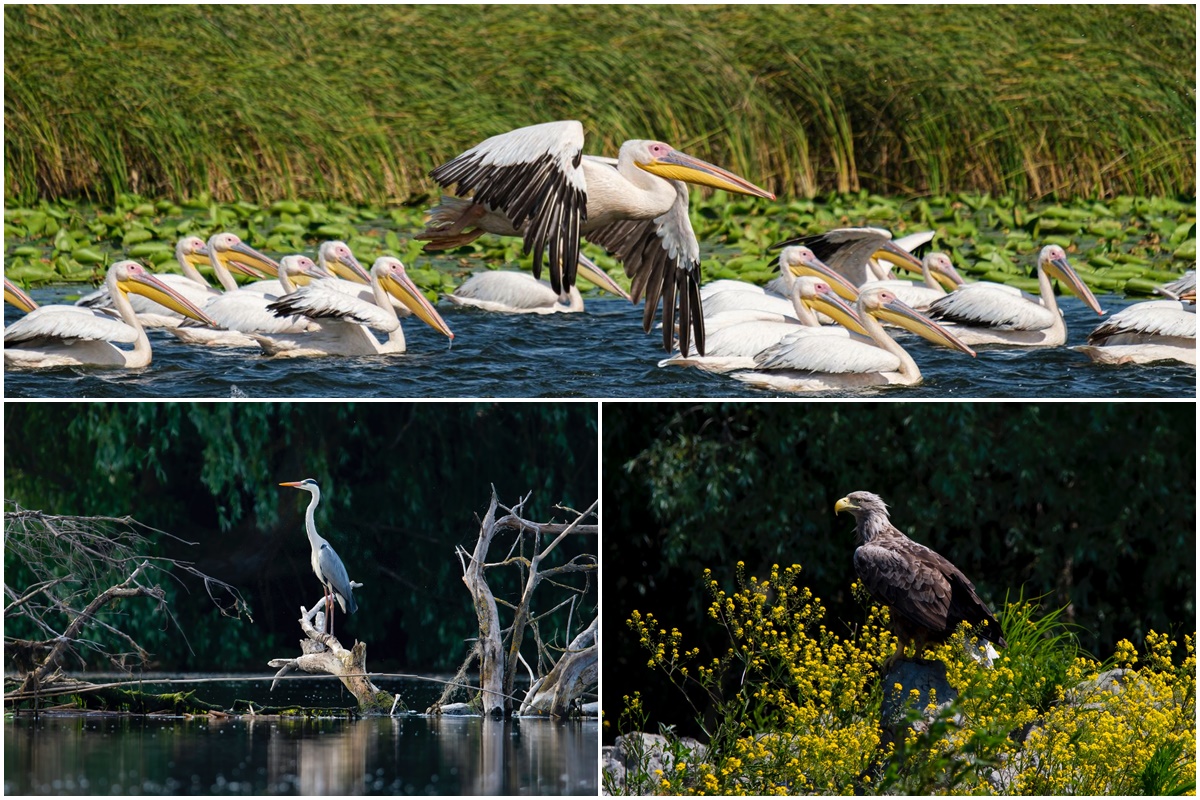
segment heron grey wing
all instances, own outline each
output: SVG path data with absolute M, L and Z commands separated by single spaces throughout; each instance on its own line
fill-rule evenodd
M 952 593 L 950 583 L 933 562 L 922 553 L 912 548 L 867 544 L 855 549 L 854 560 L 856 572 L 870 593 L 912 621 L 933 631 L 944 632 Z
M 643 324 L 646 333 L 651 330 L 657 305 L 662 299 L 664 348 L 671 351 L 676 305 L 678 300 L 680 349 L 684 357 L 688 355 L 690 337 L 694 336 L 697 352 L 704 354 L 704 319 L 699 285 L 700 277 L 699 245 L 688 216 L 688 190 L 684 183 L 672 180 L 677 200 L 667 212 L 651 220 L 624 220 L 594 230 L 586 234 L 588 240 L 603 247 L 623 263 L 626 273 L 632 280 L 631 293 L 635 302 L 645 297 Z
M 429 175 L 444 188 L 454 187 L 459 196 L 471 193 L 473 201 L 489 209 L 502 211 L 516 230 L 523 230 L 524 254 L 533 254 L 533 275 L 540 278 L 544 251 L 549 250 L 549 265 L 552 288 L 560 295 L 574 285 L 580 242 L 580 230 L 587 213 L 586 185 L 581 167 L 583 128 L 578 121 L 562 121 L 529 126 L 492 137 L 433 170 Z
M 318 557 L 319 565 L 324 579 L 332 588 L 344 613 L 354 613 L 357 609 L 357 605 L 353 597 L 350 581 L 343 562 L 330 545 L 326 542 L 322 544 Z

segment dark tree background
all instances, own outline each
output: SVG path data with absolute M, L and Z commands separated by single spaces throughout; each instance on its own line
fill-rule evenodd
M 532 490 L 526 519 L 570 521 L 575 515 L 553 508 L 557 503 L 582 511 L 598 496 L 596 404 L 592 403 L 9 403 L 5 404 L 4 463 L 5 500 L 52 514 L 129 516 L 197 544 L 188 548 L 163 538 L 163 554 L 196 562 L 200 570 L 239 587 L 251 605 L 254 624 L 219 618 L 198 585 L 164 582 L 188 643 L 143 604 L 129 603 L 123 610 L 160 667 L 167 669 L 264 669 L 267 658 L 290 654 L 297 647 L 299 606 L 319 600 L 322 590 L 311 570 L 303 516 L 310 494 L 277 484 L 314 477 L 323 489 L 316 525 L 345 561 L 351 578 L 365 584 L 357 593 L 359 614 L 336 621 L 342 641 L 367 640 L 371 669 L 444 670 L 457 668 L 477 630 L 470 597 L 463 584 L 455 544 L 472 547 L 494 483 L 502 503 L 510 505 Z M 562 560 L 598 548 L 594 536 L 570 536 L 561 549 Z M 575 610 L 572 635 L 595 613 L 594 607 Z M 18 569 L 6 554 L 9 583 Z
M 706 566 L 729 590 L 737 560 L 745 561 L 747 575 L 766 575 L 772 563 L 803 565 L 802 579 L 828 607 L 830 629 L 844 633 L 864 615 L 848 592 L 853 578 L 854 519 L 832 512 L 836 500 L 854 490 L 871 490 L 886 499 L 896 527 L 954 561 L 994 607 L 1022 593 L 1050 608 L 1065 606 L 1086 650 L 1106 658 L 1121 637 L 1139 642 L 1149 629 L 1178 633 L 1195 631 L 1196 407 L 1189 403 L 807 403 L 654 404 L 606 403 L 603 412 L 604 508 L 604 692 L 608 720 L 616 720 L 622 696 L 640 689 L 653 719 L 695 733 L 677 692 L 646 667 L 647 657 L 625 623 L 633 609 L 654 614 L 665 627 L 680 627 L 688 647 L 700 644 L 705 663 L 729 645 L 705 613 L 710 597 L 700 580 Z

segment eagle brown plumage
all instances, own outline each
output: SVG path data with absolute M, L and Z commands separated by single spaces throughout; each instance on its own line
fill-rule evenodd
M 888 606 L 898 642 L 897 651 L 884 663 L 884 672 L 903 656 L 908 642 L 915 642 L 917 658 L 928 645 L 944 642 L 964 620 L 975 627 L 988 640 L 1002 647 L 1006 646 L 1000 626 L 989 607 L 979 598 L 971 581 L 947 559 L 925 546 L 913 541 L 891 524 L 886 503 L 877 494 L 856 490 L 835 504 L 835 514 L 846 510 L 856 518 L 858 539 L 862 543 L 854 552 L 854 569 L 874 599 Z

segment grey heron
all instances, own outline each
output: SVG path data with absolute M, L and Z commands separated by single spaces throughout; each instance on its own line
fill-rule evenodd
M 548 262 L 552 288 L 566 305 L 576 276 L 581 236 L 605 248 L 623 263 L 632 283 L 633 300 L 646 299 L 643 327 L 649 333 L 660 298 L 663 306 L 663 347 L 670 350 L 675 327 L 675 308 L 678 301 L 680 346 L 686 355 L 692 334 L 698 350 L 704 352 L 704 330 L 699 288 L 700 268 L 699 245 L 689 219 L 687 182 L 774 200 L 774 195 L 727 171 L 656 141 L 632 140 L 622 143 L 617 159 L 583 155 L 584 129 L 579 121 L 559 121 L 525 127 L 491 137 L 431 172 L 431 177 L 446 190 L 452 188 L 461 197 L 445 197 L 430 212 L 429 225 L 416 238 L 428 240 L 425 250 L 447 249 L 467 243 L 484 233 L 523 237 L 525 254 L 533 254 L 533 276 L 539 279 L 544 259 Z
M 335 598 L 345 614 L 354 614 L 358 608 L 353 596 L 353 588 L 342 560 L 336 553 L 328 542 L 317 533 L 315 525 L 315 510 L 320 500 L 320 490 L 318 484 L 312 478 L 296 482 L 283 482 L 278 485 L 305 490 L 311 494 L 311 500 L 307 508 L 305 520 L 307 534 L 311 550 L 310 562 L 315 575 L 324 587 L 329 633 L 333 635 L 333 612 L 331 598 Z

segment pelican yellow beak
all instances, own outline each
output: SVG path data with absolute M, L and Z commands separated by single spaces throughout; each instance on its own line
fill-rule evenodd
M 810 298 L 804 298 L 805 304 L 815 311 L 824 314 L 852 332 L 869 337 L 869 333 L 862 324 L 856 309 L 851 306 L 836 293 L 836 288 L 833 293 L 822 293 Z
M 579 256 L 577 274 L 581 276 L 599 288 L 632 302 L 630 295 L 605 272 L 597 265 L 581 253 Z
M 922 263 L 912 254 L 890 241 L 885 241 L 873 255 L 873 257 L 918 274 L 922 274 Z
M 936 344 L 955 349 L 974 357 L 976 353 L 948 330 L 933 320 L 908 306 L 898 299 L 894 299 L 890 302 L 869 312 L 875 316 L 912 332 Z
M 416 316 L 431 327 L 453 340 L 454 335 L 442 317 L 410 278 L 404 272 L 399 275 L 388 273 L 379 278 L 384 290 L 402 303 Z
M 674 149 L 660 158 L 653 159 L 648 163 L 635 162 L 641 169 L 669 180 L 678 180 L 694 184 L 708 186 L 736 193 L 750 195 L 775 200 L 775 195 L 726 170 Z
M 185 258 L 191 266 L 198 269 L 202 266 L 210 266 L 210 253 L 206 246 L 194 251 L 186 254 Z
M 243 242 L 239 243 L 225 251 L 217 251 L 217 255 L 225 266 L 236 270 L 257 279 L 269 277 L 277 277 L 280 266 L 278 262 L 261 253 Z
M 6 278 L 4 280 L 4 300 L 26 314 L 37 308 L 38 304 L 25 292 Z
M 829 267 L 822 261 L 814 256 L 813 258 L 804 258 L 788 266 L 794 276 L 800 277 L 805 276 L 814 277 L 827 282 L 837 295 L 848 302 L 853 302 L 857 300 L 859 292 L 857 287 L 846 278 Z
M 370 276 L 351 252 L 347 258 L 340 257 L 332 258 L 327 261 L 328 268 L 335 276 L 358 283 L 370 285 Z
M 939 269 L 931 269 L 930 274 L 936 281 L 948 291 L 953 291 L 958 287 L 964 285 L 964 281 L 951 263 L 946 273 Z
M 144 296 L 161 305 L 211 327 L 220 327 L 216 322 L 190 301 L 165 283 L 151 275 L 143 273 L 132 276 L 124 280 L 117 281 L 117 285 L 120 290 L 127 293 L 131 291 L 137 294 Z
M 1052 277 L 1065 284 L 1068 290 L 1084 301 L 1086 305 L 1102 317 L 1104 313 L 1093 294 L 1065 258 L 1055 258 L 1042 261 L 1042 268 Z
M 835 514 L 850 510 L 854 508 L 852 501 L 847 497 L 843 497 L 836 502 L 835 507 Z

